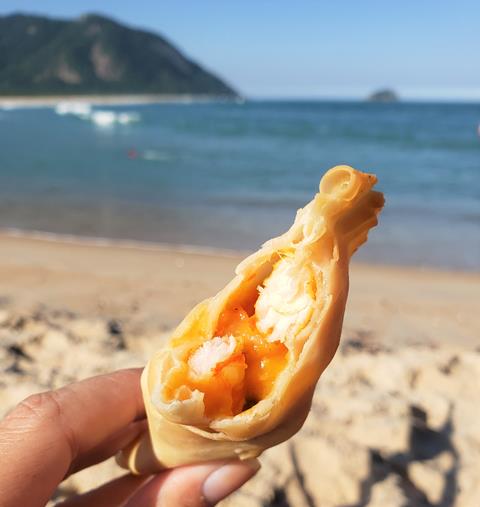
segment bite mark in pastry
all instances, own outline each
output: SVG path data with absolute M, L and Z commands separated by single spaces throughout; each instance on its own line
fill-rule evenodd
M 244 260 L 236 269 L 236 277 L 218 294 L 196 306 L 174 332 L 168 344 L 153 356 L 142 375 L 142 386 L 149 424 L 149 433 L 123 452 L 118 460 L 136 473 L 213 459 L 238 457 L 242 459 L 259 455 L 263 450 L 292 436 L 302 425 L 308 413 L 315 386 L 321 374 L 333 357 L 339 342 L 348 288 L 348 266 L 351 255 L 367 238 L 368 230 L 375 225 L 384 201 L 381 193 L 371 190 L 377 178 L 345 166 L 337 166 L 326 173 L 320 182 L 320 191 L 308 205 L 298 211 L 294 224 L 286 233 L 265 243 L 261 249 Z

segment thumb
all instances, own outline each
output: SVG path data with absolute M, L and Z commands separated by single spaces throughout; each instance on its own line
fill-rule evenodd
M 259 461 L 255 459 L 245 460 L 246 461 L 213 462 L 196 465 L 181 467 L 164 472 L 156 476 L 139 489 L 128 501 L 125 507 L 200 507 L 213 506 L 218 502 L 240 487 L 256 473 L 260 467 Z

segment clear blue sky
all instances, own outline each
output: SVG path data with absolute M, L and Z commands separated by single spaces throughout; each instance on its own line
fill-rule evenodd
M 360 97 L 379 87 L 394 87 L 404 98 L 480 99 L 480 0 L 345 0 L 340 2 L 315 0 L 158 0 L 125 2 L 121 0 L 0 0 L 0 14 L 22 11 L 62 17 L 75 17 L 86 12 L 97 12 L 112 16 L 125 23 L 161 33 L 177 45 L 188 55 L 226 79 L 245 95 L 259 97 Z

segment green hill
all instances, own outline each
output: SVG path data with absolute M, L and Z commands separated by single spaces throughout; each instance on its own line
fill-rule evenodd
M 237 93 L 224 82 L 189 59 L 162 37 L 156 34 L 127 27 L 111 19 L 99 15 L 89 14 L 73 20 L 62 20 L 30 15 L 15 14 L 0 17 L 0 95 L 108 94 L 186 94 L 234 97 Z

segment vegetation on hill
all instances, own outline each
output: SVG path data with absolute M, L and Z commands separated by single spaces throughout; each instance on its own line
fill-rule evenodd
M 164 38 L 156 34 L 141 30 L 130 28 L 103 16 L 91 14 L 72 20 L 62 20 L 30 15 L 16 14 L 0 17 L 0 95 L 104 94 L 184 94 L 234 97 L 237 93 L 224 82 L 189 59 Z

